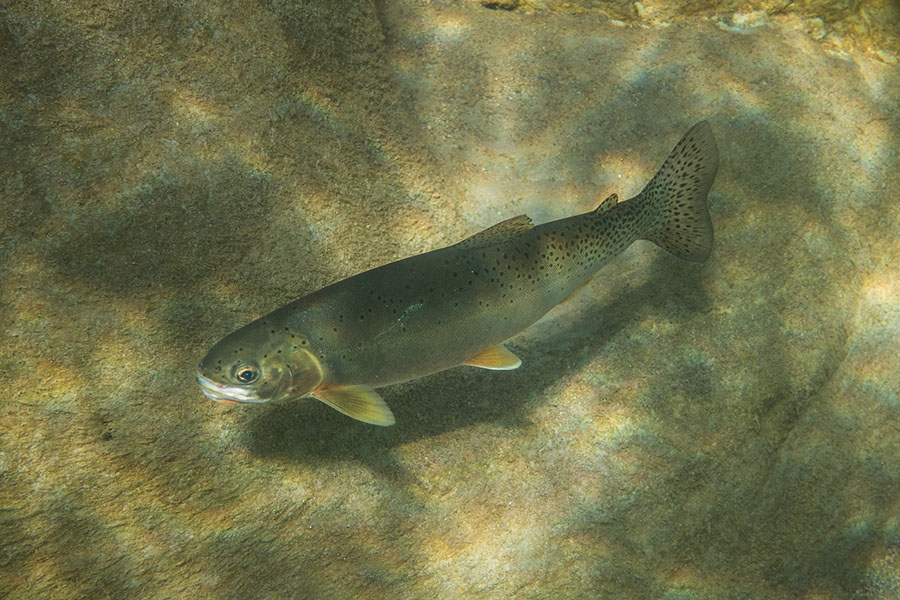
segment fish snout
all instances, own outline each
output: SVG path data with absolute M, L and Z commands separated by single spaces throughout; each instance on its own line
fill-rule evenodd
M 261 403 L 266 401 L 259 398 L 253 391 L 248 389 L 217 382 L 205 376 L 198 370 L 196 377 L 196 381 L 203 394 L 211 400 L 222 403 L 231 404 L 254 403 Z

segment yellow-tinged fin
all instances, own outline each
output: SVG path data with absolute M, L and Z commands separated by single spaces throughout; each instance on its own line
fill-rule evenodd
M 533 225 L 531 218 L 527 215 L 519 215 L 496 224 L 454 245 L 460 248 L 479 248 L 498 244 L 506 242 L 525 231 L 532 229 Z
M 521 365 L 521 359 L 500 343 L 479 353 L 469 359 L 464 364 L 492 370 L 513 370 L 517 368 Z
M 346 415 L 363 422 L 381 426 L 387 426 L 395 424 L 395 419 L 391 411 L 378 393 L 368 386 L 346 386 L 342 387 L 323 387 L 315 390 L 311 395 L 317 399 Z
M 618 198 L 617 194 L 613 193 L 600 203 L 594 211 L 595 214 L 599 214 L 605 212 L 610 209 L 616 206 L 618 202 Z

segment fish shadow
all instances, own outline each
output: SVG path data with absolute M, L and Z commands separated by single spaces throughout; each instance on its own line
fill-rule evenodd
M 324 460 L 356 460 L 387 476 L 399 476 L 398 463 L 392 450 L 406 443 L 482 423 L 503 427 L 527 427 L 529 409 L 545 401 L 546 391 L 571 372 L 582 368 L 597 355 L 583 349 L 593 347 L 600 353 L 604 343 L 641 320 L 646 313 L 678 321 L 704 309 L 710 303 L 703 284 L 705 270 L 660 253 L 643 283 L 632 287 L 627 284 L 627 272 L 608 283 L 626 288 L 610 301 L 593 304 L 558 326 L 541 343 L 512 341 L 510 345 L 523 360 L 523 366 L 515 371 L 499 372 L 467 367 L 455 368 L 411 382 L 379 390 L 395 415 L 397 424 L 391 427 L 376 427 L 353 420 L 314 400 L 309 399 L 266 406 L 246 427 L 243 442 L 255 456 L 296 463 L 319 463 Z

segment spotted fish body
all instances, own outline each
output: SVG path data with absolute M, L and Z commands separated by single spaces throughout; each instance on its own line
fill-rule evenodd
M 393 415 L 374 389 L 465 364 L 494 369 L 513 369 L 521 362 L 501 344 L 530 325 L 591 278 L 603 265 L 639 239 L 651 240 L 680 258 L 696 262 L 705 261 L 712 248 L 712 230 L 706 199 L 717 170 L 718 158 L 715 142 L 707 122 L 700 122 L 685 135 L 640 195 L 620 203 L 613 194 L 591 212 L 535 226 L 526 215 L 504 221 L 455 245 L 394 262 L 340 281 L 295 301 L 239 329 L 216 344 L 200 363 L 197 380 L 205 394 L 215 401 L 254 402 L 312 396 L 357 419 L 380 425 L 393 424 Z

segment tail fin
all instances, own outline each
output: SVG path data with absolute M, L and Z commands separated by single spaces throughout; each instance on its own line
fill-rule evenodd
M 707 195 L 718 169 L 718 151 L 710 126 L 705 120 L 691 128 L 678 143 L 658 171 L 636 199 L 644 202 L 665 221 L 660 228 L 645 237 L 679 258 L 694 262 L 702 262 L 708 257 L 712 249 L 713 231 L 707 204 Z

